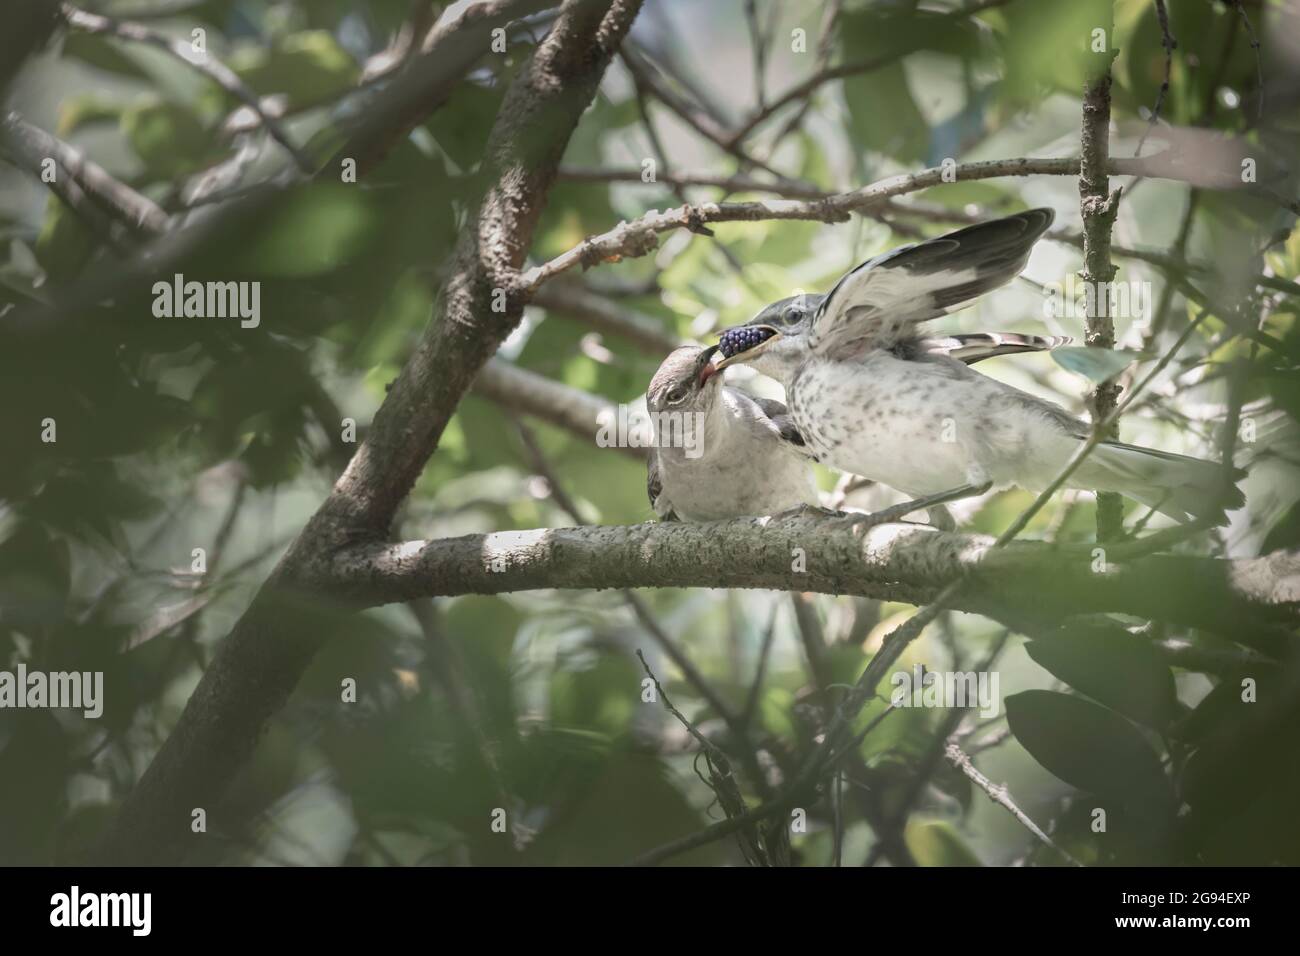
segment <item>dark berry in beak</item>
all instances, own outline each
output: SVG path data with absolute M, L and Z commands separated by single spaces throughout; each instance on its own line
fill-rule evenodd
M 725 357 L 729 358 L 747 351 L 770 338 L 775 334 L 773 329 L 760 326 L 739 326 L 724 331 L 720 337 L 719 349 Z

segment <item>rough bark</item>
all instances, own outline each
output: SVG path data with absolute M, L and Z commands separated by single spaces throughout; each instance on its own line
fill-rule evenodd
M 190 838 L 191 811 L 197 807 L 212 808 L 223 787 L 248 758 L 269 717 L 283 705 L 314 654 L 337 625 L 319 612 L 327 608 L 336 554 L 347 545 L 384 537 L 396 510 L 416 480 L 465 390 L 521 317 L 525 299 L 516 292 L 518 274 L 564 148 L 612 56 L 639 9 L 639 0 L 568 0 L 551 31 L 509 89 L 490 136 L 484 163 L 485 193 L 463 233 L 439 310 L 389 393 L 357 455 L 219 649 L 174 730 L 126 802 L 99 855 L 105 863 L 158 863 L 176 859 Z
M 1108 174 L 1111 101 L 1111 64 L 1116 52 L 1110 47 L 1114 24 L 1109 2 L 1102 4 L 1107 15 L 1103 27 L 1107 41 L 1107 52 L 1094 54 L 1101 63 L 1086 81 L 1083 96 L 1079 185 L 1080 205 L 1084 234 L 1084 267 L 1082 279 L 1093 291 L 1087 310 L 1084 339 L 1086 346 L 1112 350 L 1115 343 L 1114 321 L 1109 308 L 1109 288 L 1117 270 L 1111 259 L 1111 233 L 1119 205 L 1120 189 L 1110 192 Z M 1097 535 L 1099 541 L 1115 540 L 1122 534 L 1123 506 L 1121 497 L 1113 493 L 1097 493 Z M 1095 427 L 1115 410 L 1121 388 L 1115 381 L 1099 383 L 1087 396 L 1087 405 Z
M 955 598 L 952 607 L 1022 624 L 1031 619 L 1055 619 L 1081 613 L 1118 612 L 1194 626 L 1242 641 L 1255 623 L 1268 632 L 1271 623 L 1294 622 L 1300 609 L 1300 552 L 1236 561 L 1162 555 L 1108 562 L 1105 571 L 1094 571 L 1091 549 L 1065 549 L 1042 543 L 1013 543 L 996 551 L 987 535 L 945 533 L 924 525 L 894 523 L 856 529 L 847 522 L 811 513 L 781 517 L 741 518 L 709 523 L 670 523 L 547 529 L 479 534 L 443 540 L 362 545 L 338 556 L 332 592 L 363 605 L 472 593 L 490 594 L 535 589 L 658 587 L 756 588 L 863 596 L 922 605 L 964 571 L 971 581 Z M 801 549 L 805 571 L 794 571 L 796 549 Z

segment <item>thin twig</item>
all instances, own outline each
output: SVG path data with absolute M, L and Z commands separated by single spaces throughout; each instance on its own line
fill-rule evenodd
M 307 174 L 314 168 L 310 158 L 296 146 L 287 132 L 277 119 L 266 112 L 258 95 L 230 68 L 210 54 L 195 52 L 188 44 L 137 23 L 116 20 L 102 15 L 83 11 L 65 2 L 61 7 L 62 15 L 70 27 L 92 34 L 113 36 L 119 39 L 146 44 L 167 53 L 201 73 L 254 111 L 267 131 L 293 158 L 300 171 Z
M 1249 44 L 1254 51 L 1256 64 L 1258 101 L 1257 106 L 1257 119 L 1262 120 L 1264 112 L 1264 101 L 1265 93 L 1262 63 L 1261 44 L 1245 9 L 1243 0 L 1224 0 L 1227 5 L 1235 9 L 1242 24 L 1246 30 L 1249 38 Z
M 1045 845 L 1059 854 L 1072 865 L 1082 867 L 1082 863 L 1052 840 L 1029 816 L 1016 805 L 1005 786 L 996 785 L 974 766 L 970 756 L 963 752 L 957 742 L 951 740 L 946 744 L 945 757 L 955 767 L 961 771 L 978 787 L 982 790 L 997 804 L 1007 810 L 1032 834 Z
M 1137 145 L 1134 156 L 1140 156 L 1144 145 L 1149 135 L 1158 124 L 1162 107 L 1170 87 L 1173 51 L 1177 48 L 1177 43 L 1171 32 L 1166 4 L 1166 0 L 1154 0 L 1156 10 L 1162 36 L 1162 45 L 1165 52 L 1164 75 L 1148 125 Z
M 851 212 L 862 213 L 896 197 L 946 183 L 1038 175 L 1077 175 L 1080 170 L 1079 158 L 1038 158 L 1028 157 L 967 163 L 893 176 L 861 188 L 810 201 L 782 200 L 716 203 L 706 202 L 648 214 L 589 238 L 545 263 L 521 273 L 517 285 L 525 296 L 547 281 L 571 269 L 647 255 L 658 247 L 658 234 L 684 228 L 693 231 L 713 223 L 791 220 L 837 223 L 849 221 Z M 1217 188 L 1240 188 L 1239 179 L 1206 174 L 1205 169 L 1195 170 L 1168 151 L 1139 159 L 1110 158 L 1108 168 L 1109 175 L 1138 175 L 1198 182 Z M 1269 196 L 1289 208 L 1293 203 L 1284 197 Z
M 889 65 L 922 48 L 923 44 L 919 39 L 900 48 L 881 55 L 871 57 L 834 67 L 820 69 L 814 75 L 790 88 L 766 106 L 753 114 L 727 138 L 728 144 L 734 146 L 742 144 L 756 128 L 784 107 L 794 102 L 808 100 L 817 89 L 829 82 L 874 71 Z M 943 15 L 944 19 L 963 19 L 983 11 L 1007 4 L 1011 0 L 981 0 Z
M 653 683 L 664 706 L 699 744 L 706 757 L 710 771 L 710 785 L 729 820 L 736 819 L 745 813 L 746 808 L 728 757 L 693 725 L 672 703 L 661 684 L 650 668 L 641 650 L 637 649 L 636 654 L 649 678 Z M 738 831 L 740 838 L 738 842 L 742 853 L 751 865 L 762 865 L 768 861 L 759 829 L 756 825 L 747 825 Z

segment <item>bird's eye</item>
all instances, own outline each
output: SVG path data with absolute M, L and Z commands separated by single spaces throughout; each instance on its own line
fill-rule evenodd
M 802 309 L 798 307 L 790 307 L 784 311 L 782 318 L 784 325 L 789 326 L 797 325 L 802 319 L 804 314 Z
M 687 396 L 687 391 L 683 386 L 678 386 L 668 392 L 666 398 L 669 404 L 678 404 L 685 400 Z

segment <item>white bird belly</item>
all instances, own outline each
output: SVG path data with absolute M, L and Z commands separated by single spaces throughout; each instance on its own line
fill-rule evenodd
M 960 376 L 938 363 L 904 361 L 886 353 L 877 353 L 857 362 L 812 362 L 797 374 L 789 394 L 791 413 L 811 449 L 829 466 L 887 484 L 912 496 L 937 493 L 965 485 L 985 483 L 1034 485 L 1068 458 L 1074 440 L 1038 412 L 1009 398 L 1007 389 L 999 383 L 982 375 Z

